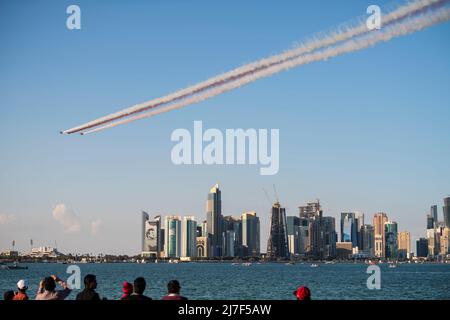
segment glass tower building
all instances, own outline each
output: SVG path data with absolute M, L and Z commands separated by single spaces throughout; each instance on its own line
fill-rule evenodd
M 357 224 L 356 217 L 355 213 L 351 212 L 343 212 L 345 213 L 341 213 L 341 237 L 340 242 L 350 242 L 352 243 L 352 247 L 357 247 L 358 245 L 357 232 Z
M 222 256 L 222 224 L 221 201 L 221 192 L 217 183 L 214 187 L 212 187 L 208 195 L 207 202 L 207 234 L 209 234 L 211 239 L 212 256 Z
M 385 257 L 393 260 L 398 259 L 398 232 L 397 223 L 393 221 L 389 221 L 385 223 L 385 238 L 386 244 L 385 253 Z
M 197 222 L 193 216 L 183 216 L 182 233 L 182 245 L 181 256 L 186 257 L 196 257 L 196 248 L 197 226 Z
M 178 216 L 166 216 L 165 221 L 165 229 L 164 227 L 165 233 L 165 257 L 176 258 L 181 256 L 181 218 Z
M 241 218 L 242 222 L 242 244 L 243 252 L 244 256 L 259 256 L 260 252 L 260 224 L 259 217 L 256 216 L 256 212 L 252 211 L 253 212 L 247 212 L 243 213 Z

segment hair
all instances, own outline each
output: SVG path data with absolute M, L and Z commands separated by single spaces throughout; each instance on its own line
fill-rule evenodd
M 181 287 L 180 286 L 179 282 L 176 280 L 172 280 L 167 283 L 168 292 L 171 293 L 179 293 Z
M 14 295 L 14 291 L 10 290 L 9 290 L 5 292 L 4 291 L 3 298 L 5 301 L 10 300 L 12 300 L 15 294 Z
M 139 277 L 134 280 L 134 293 L 139 294 L 143 294 L 143 293 L 145 290 L 146 286 L 146 282 L 144 278 L 143 277 Z
M 54 279 L 51 277 L 45 277 L 44 280 L 43 285 L 45 290 L 48 291 L 54 291 L 56 287 L 56 283 Z
M 96 287 L 96 276 L 92 274 L 87 274 L 84 278 L 84 282 L 85 288 L 90 289 L 95 289 Z

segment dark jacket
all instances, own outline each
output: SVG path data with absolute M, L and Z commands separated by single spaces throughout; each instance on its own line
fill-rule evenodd
M 92 289 L 87 289 L 87 288 L 82 291 L 76 296 L 76 300 L 88 300 L 95 301 L 100 300 L 100 298 L 99 294 Z
M 151 298 L 144 295 L 138 294 L 132 293 L 134 294 L 132 294 L 122 300 L 152 300 Z

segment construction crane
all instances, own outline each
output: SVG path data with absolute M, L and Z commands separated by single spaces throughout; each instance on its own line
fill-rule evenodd
M 279 203 L 280 202 L 279 199 L 278 194 L 274 183 L 273 185 L 274 193 L 276 198 L 276 202 Z
M 265 188 L 262 188 L 262 189 L 265 194 L 266 198 L 269 203 L 269 204 L 271 207 L 273 203 L 272 203 L 268 194 Z

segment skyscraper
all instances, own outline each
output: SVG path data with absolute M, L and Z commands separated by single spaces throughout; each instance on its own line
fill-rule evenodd
M 374 228 L 372 225 L 366 224 L 361 227 L 360 235 L 361 235 L 360 247 L 359 249 L 364 253 L 371 257 L 375 255 L 374 248 Z
M 197 254 L 196 249 L 197 227 L 197 222 L 193 216 L 183 216 L 182 228 L 181 237 L 182 235 L 182 240 L 181 257 L 195 257 Z
M 437 227 L 439 222 L 438 219 L 438 212 L 437 205 L 432 205 L 430 209 L 430 214 L 433 218 L 434 222 L 434 226 L 435 228 Z
M 388 220 L 387 214 L 383 213 L 376 213 L 374 216 L 373 220 L 374 232 L 374 239 L 375 249 L 374 247 L 375 256 L 380 258 L 384 258 L 385 256 L 385 224 Z
M 150 220 L 149 215 L 143 211 L 142 214 L 142 251 L 141 255 L 144 256 L 157 258 L 160 254 L 160 216 L 155 216 L 154 220 Z
M 295 216 L 288 216 L 287 219 L 287 224 L 288 244 L 289 252 L 292 256 L 299 253 L 299 238 L 300 228 L 299 230 L 300 224 L 300 218 Z
M 385 256 L 386 258 L 394 260 L 398 259 L 398 227 L 396 222 L 392 221 L 388 221 L 386 222 L 385 223 L 385 245 L 386 243 Z
M 448 197 L 444 198 L 443 214 L 444 218 L 444 226 L 448 228 L 450 228 L 450 197 Z
M 425 257 L 425 259 L 428 255 L 428 240 L 425 238 L 421 238 L 416 241 L 416 253 L 417 257 Z
M 323 248 L 324 246 L 323 254 L 323 258 L 326 259 L 334 258 L 336 255 L 336 250 L 337 234 L 335 228 L 335 218 L 333 217 L 323 217 L 322 220 L 322 224 L 323 232 L 322 230 L 323 238 Z
M 358 246 L 357 235 L 357 224 L 356 217 L 355 213 L 351 212 L 342 212 L 341 214 L 340 233 L 341 237 L 340 238 L 340 242 L 350 242 L 352 243 L 352 247 L 356 247 Z
M 165 216 L 165 256 L 172 258 L 181 257 L 181 218 L 178 216 Z
M 208 195 L 207 202 L 207 232 L 211 238 L 212 252 L 212 256 L 222 256 L 222 224 L 221 201 L 221 192 L 217 183 L 216 185 L 212 187 Z
M 241 218 L 242 222 L 242 247 L 244 252 L 244 256 L 259 256 L 260 252 L 260 224 L 259 217 L 256 216 L 256 212 L 252 211 L 243 213 Z
M 305 206 L 299 206 L 299 216 L 301 220 L 301 225 L 307 224 L 308 233 L 308 239 L 305 239 L 306 254 L 312 257 L 319 259 L 323 258 L 324 245 L 322 227 L 322 212 L 319 199 L 314 202 L 310 202 Z
M 435 227 L 435 222 L 433 216 L 430 214 L 428 214 L 427 217 L 427 229 L 434 229 Z
M 288 243 L 287 236 L 286 219 L 285 208 L 282 208 L 279 202 L 275 202 L 271 209 L 270 228 L 270 232 L 267 245 L 267 256 L 270 258 L 285 258 L 289 256 Z
M 411 258 L 410 257 L 411 249 L 411 245 L 410 232 L 406 231 L 403 231 L 398 234 L 398 258 L 402 260 Z

